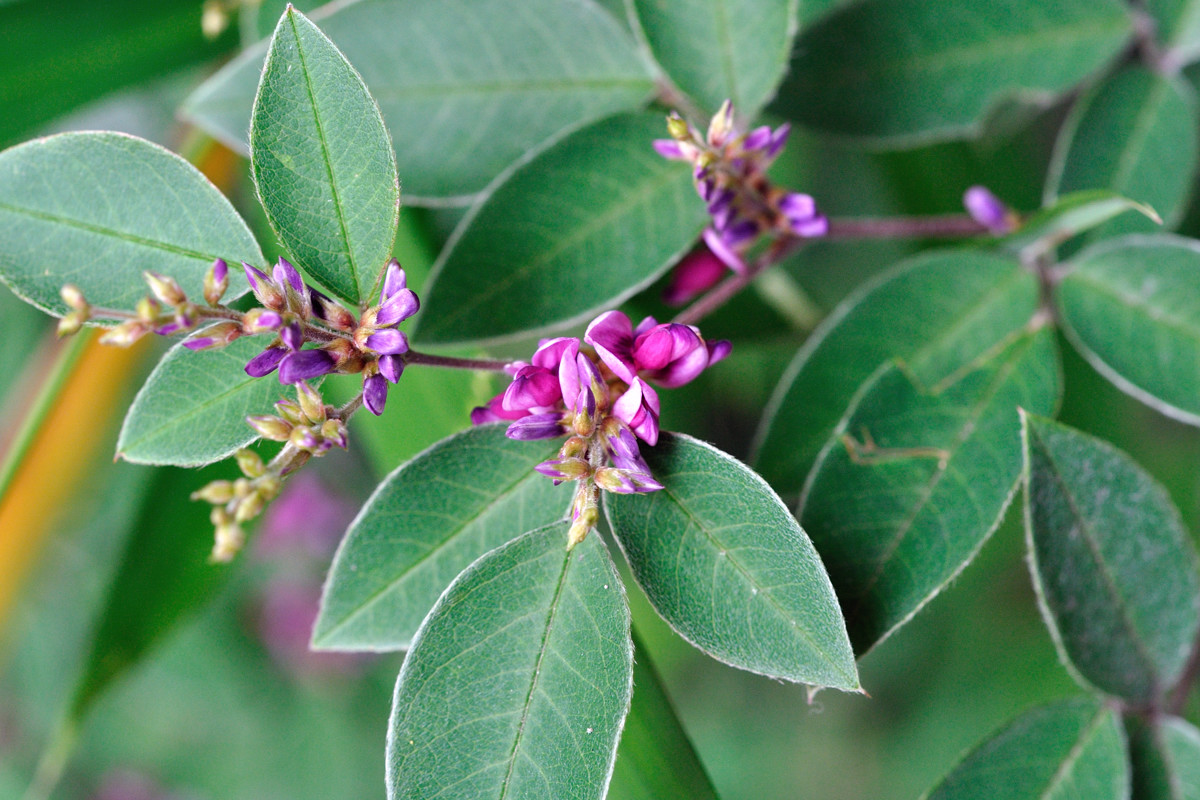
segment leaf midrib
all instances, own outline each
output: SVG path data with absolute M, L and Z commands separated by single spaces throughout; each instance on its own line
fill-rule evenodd
M 126 443 L 124 447 L 119 447 L 118 455 L 125 455 L 128 451 L 150 439 L 160 435 L 166 430 L 177 427 L 194 418 L 203 416 L 209 410 L 230 396 L 241 392 L 248 387 L 258 386 L 261 379 L 257 378 L 250 378 L 230 387 L 218 394 L 199 404 L 190 404 L 186 411 L 170 416 L 167 421 L 141 434 L 138 438 Z M 248 430 L 247 435 L 249 441 L 255 438 Z M 131 415 L 137 407 L 136 403 L 130 410 Z
M 1096 731 L 1104 721 L 1108 713 L 1107 707 L 1101 706 L 1097 712 L 1081 732 L 1064 759 L 1050 779 L 1046 787 L 1038 796 L 1038 800 L 1051 800 L 1055 792 L 1066 779 L 1077 763 L 1085 748 L 1090 742 Z

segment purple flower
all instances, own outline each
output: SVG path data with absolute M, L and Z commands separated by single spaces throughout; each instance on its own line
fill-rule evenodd
M 968 188 L 963 197 L 963 203 L 969 215 L 995 235 L 1011 233 L 1016 227 L 1016 217 L 999 198 L 984 186 L 976 185 Z
M 708 246 L 709 250 L 727 266 L 738 274 L 744 274 L 748 269 L 747 265 L 740 252 L 731 245 L 725 236 L 712 227 L 705 229 L 702 235 L 703 242 Z
M 279 364 L 279 381 L 284 384 L 292 384 L 318 377 L 332 372 L 336 367 L 336 359 L 328 351 L 320 349 L 312 349 L 287 353 Z
M 624 313 L 614 310 L 603 313 L 592 322 L 586 330 L 584 340 L 595 348 L 597 354 L 615 375 L 627 384 L 636 380 L 636 369 L 632 357 L 634 334 L 630 320 Z
M 727 265 L 713 253 L 709 247 L 702 243 L 682 259 L 673 269 L 668 286 L 664 291 L 662 298 L 665 303 L 674 306 L 682 305 L 716 285 L 726 273 Z
M 265 349 L 247 363 L 244 371 L 251 377 L 262 377 L 274 371 L 289 352 L 286 347 L 278 346 L 272 346 Z
M 303 281 L 299 273 L 293 265 L 281 256 L 273 270 L 273 276 L 275 284 L 281 288 L 289 285 L 296 293 L 303 293 L 304 289 Z
M 649 316 L 634 330 L 627 316 L 620 311 L 611 311 L 594 320 L 584 338 L 596 348 L 597 353 L 615 374 L 631 386 L 639 374 L 664 387 L 673 388 L 692 380 L 711 364 L 727 355 L 729 351 L 728 342 L 707 344 L 694 327 L 673 323 L 659 324 Z
M 659 432 L 658 419 L 660 411 L 660 406 L 657 394 L 652 387 L 640 378 L 635 378 L 628 388 L 614 404 L 612 413 L 628 426 L 639 438 L 652 446 L 656 444 Z
M 419 297 L 406 286 L 406 274 L 395 258 L 388 263 L 381 293 L 380 305 L 376 314 L 375 324 L 381 327 L 394 325 L 407 319 L 419 310 Z
M 394 355 L 382 355 L 378 361 L 379 372 L 392 384 L 397 383 L 403 372 L 406 363 L 400 358 Z
M 547 413 L 531 414 L 523 417 L 510 424 L 506 431 L 506 437 L 516 440 L 534 440 L 552 438 L 556 438 L 565 434 L 567 430 L 562 423 L 562 412 Z
M 791 232 L 798 236 L 809 238 L 824 236 L 828 231 L 828 221 L 826 217 L 818 212 L 814 199 L 809 195 L 797 193 L 788 193 L 779 203 L 779 209 L 786 221 Z
M 509 411 L 522 411 L 529 412 L 535 409 L 550 408 L 563 398 L 559 381 L 555 373 L 543 367 L 531 365 L 520 369 L 503 395 L 503 408 Z
M 404 333 L 394 328 L 383 328 L 376 331 L 366 338 L 365 344 L 369 348 L 379 353 L 387 355 L 398 355 L 406 353 L 409 348 L 408 342 Z
M 480 406 L 473 409 L 470 415 L 472 425 L 480 425 L 495 422 L 510 421 L 519 419 L 528 415 L 528 411 L 509 411 L 503 407 L 503 401 L 504 393 L 500 393 L 491 399 L 486 406 Z
M 377 416 L 382 415 L 387 397 L 387 382 L 383 376 L 379 374 L 365 376 L 363 383 L 363 400 L 366 407 L 371 413 Z

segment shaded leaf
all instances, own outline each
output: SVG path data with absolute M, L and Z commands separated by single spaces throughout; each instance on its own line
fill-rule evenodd
M 1108 444 L 1046 419 L 1024 416 L 1026 501 L 1025 511 L 1031 570 L 1043 612 L 1061 654 L 1082 684 L 1141 704 L 1155 701 L 1172 686 L 1182 670 L 1200 627 L 1200 565 L 1178 512 L 1163 489 L 1131 459 Z
M 1146 0 L 1142 5 L 1157 24 L 1155 39 L 1162 48 L 1169 51 L 1169 58 L 1176 63 L 1190 63 L 1200 56 L 1200 3 L 1195 0 Z
M 1026 712 L 972 752 L 927 796 L 925 800 L 1067 800 L 1072 797 L 1092 800 L 1123 800 L 1129 796 L 1129 777 L 1123 736 L 1115 713 L 1097 702 L 1080 698 L 1061 702 Z
M 1169 416 L 1194 425 L 1200 424 L 1200 246 L 1193 239 L 1164 235 L 1156 236 L 1134 236 L 1100 244 L 1080 254 L 1070 263 L 1070 271 L 1058 287 L 1056 297 L 1068 335 L 1093 365 L 1121 389 Z
M 1139 800 L 1200 800 L 1200 731 L 1185 720 L 1166 716 L 1148 721 L 1129 714 L 1125 721 L 1128 735 L 1133 778 L 1133 796 Z
M 920 256 L 901 264 L 855 291 L 821 324 L 797 354 L 775 390 L 757 434 L 754 465 L 781 494 L 796 495 L 824 443 L 845 412 L 853 396 L 882 363 L 899 358 L 928 384 L 937 384 L 1024 326 L 1035 313 L 1038 301 L 1037 283 L 1015 260 L 965 249 Z
M 864 386 L 826 444 L 806 483 L 800 502 L 800 520 L 821 553 L 840 600 L 855 647 L 861 655 L 905 622 L 970 562 L 1001 519 L 1015 488 L 1022 464 L 1017 406 L 1051 414 L 1061 393 L 1061 382 L 1052 330 L 1020 333 L 959 371 L 932 385 L 900 361 L 882 366 Z
M 908 146 L 978 133 L 991 107 L 1012 96 L 1041 99 L 1063 92 L 1117 56 L 1130 38 L 1131 26 L 1128 12 L 1117 0 L 1060 0 L 1049 4 L 1036 0 L 1000 0 L 966 3 L 956 0 L 868 0 L 837 10 L 804 32 L 797 42 L 796 55 L 775 107 L 785 116 L 822 131 L 866 139 L 883 146 Z
M 655 89 L 649 71 L 627 32 L 607 12 L 581 0 L 524 0 L 516 4 L 503 0 L 363 0 L 351 4 L 332 4 L 315 18 L 361 73 L 381 109 L 395 143 L 407 204 L 419 204 L 444 199 L 463 204 L 522 154 L 560 131 L 616 111 L 641 106 Z M 184 113 L 206 130 L 245 153 L 247 123 L 266 48 L 252 48 L 202 86 L 185 103 Z
M 616 115 L 572 134 L 534 156 L 511 173 L 459 225 L 435 267 L 413 334 L 420 341 L 437 344 L 491 341 L 567 326 L 622 301 L 654 280 L 695 241 L 708 215 L 696 195 L 688 167 L 659 157 L 650 144 L 666 130 L 660 114 Z
M 623 589 L 602 541 L 595 534 L 567 552 L 565 522 L 532 532 L 483 556 L 456 579 L 421 625 L 399 675 L 389 727 L 387 758 L 388 800 L 442 796 L 534 798 L 603 798 L 611 775 L 623 720 L 629 708 L 633 669 L 629 614 Z
M 1008 251 L 1025 253 L 1029 258 L 1049 251 L 1079 234 L 1097 227 L 1127 212 L 1136 211 L 1159 225 L 1162 221 L 1153 209 L 1105 189 L 1079 191 L 1059 198 L 1054 204 L 1031 215 L 1016 232 L 1004 238 L 1002 244 Z
M 293 396 L 294 392 L 280 384 L 273 375 L 253 379 L 244 372 L 244 365 L 270 341 L 262 337 L 245 337 L 224 348 L 193 352 L 179 344 L 170 350 L 155 368 L 135 398 L 126 415 L 117 444 L 118 455 L 126 460 L 137 463 L 198 466 L 220 460 L 256 439 L 257 435 L 245 420 L 248 415 L 270 413 L 272 403 L 284 396 Z
M 710 113 L 715 112 L 725 99 L 730 99 L 739 114 L 751 120 L 772 95 L 787 66 L 793 37 L 797 29 L 797 0 L 690 0 L 665 3 L 658 0 L 633 0 L 640 27 L 656 59 L 674 83 Z
M 605 494 L 605 504 L 610 525 L 636 577 L 657 611 L 686 639 L 714 658 L 742 669 L 787 680 L 854 691 L 859 689 L 858 675 L 840 611 L 821 560 L 803 530 L 763 480 L 737 460 L 704 443 L 680 434 L 663 434 L 656 447 L 643 449 L 652 473 L 666 488 L 642 495 Z
M 553 456 L 559 445 L 506 439 L 502 424 L 470 428 L 438 443 L 392 473 L 379 486 L 350 527 L 331 566 L 313 636 L 314 647 L 341 650 L 385 650 L 406 648 L 424 616 L 456 575 L 484 553 L 529 530 L 565 518 L 571 493 L 533 470 L 534 465 Z
M 399 183 L 391 143 L 379 112 L 361 79 L 335 46 L 302 14 L 289 6 L 276 28 L 254 105 L 250 134 L 254 180 L 273 229 L 301 267 L 332 292 L 354 304 L 369 304 L 376 299 L 377 281 L 391 253 L 399 212 Z
M 92 305 L 129 310 L 149 291 L 141 273 L 148 270 L 173 276 L 191 298 L 201 298 L 203 277 L 218 256 L 235 265 L 240 259 L 261 264 L 262 256 L 249 230 L 230 204 L 203 175 L 183 159 L 152 143 L 120 133 L 67 133 L 28 142 L 0 153 L 0 277 L 20 296 L 48 313 L 60 315 L 67 310 L 58 293 L 66 282 L 79 286 Z M 246 290 L 244 279 L 232 274 L 230 298 Z

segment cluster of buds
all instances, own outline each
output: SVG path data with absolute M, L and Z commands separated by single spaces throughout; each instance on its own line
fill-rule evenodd
M 193 329 L 201 319 L 201 312 L 174 279 L 147 270 L 143 275 L 151 291 L 138 301 L 133 314 L 92 307 L 78 287 L 70 284 L 63 286 L 59 294 L 70 310 L 60 319 L 57 330 L 60 336 L 75 334 L 87 322 L 96 317 L 113 317 L 125 320 L 107 331 L 100 340 L 102 344 L 128 347 L 150 333 L 166 336 L 187 332 Z M 217 261 L 224 270 L 224 261 Z
M 828 230 L 828 219 L 819 212 L 811 195 L 786 191 L 773 185 L 765 173 L 784 146 L 790 129 L 787 123 L 773 130 L 765 125 L 744 133 L 735 126 L 733 105 L 727 100 L 713 117 L 705 135 L 673 112 L 668 118 L 668 130 L 672 138 L 654 141 L 655 150 L 664 157 L 691 163 L 697 192 L 707 205 L 712 224 L 703 233 L 703 246 L 677 267 L 667 301 L 681 303 L 717 283 L 724 271 L 715 268 L 714 259 L 740 275 L 747 271 L 746 253 L 762 235 L 776 242 L 824 236 Z
M 635 329 L 626 314 L 609 310 L 588 326 L 584 339 L 564 337 L 542 340 L 530 363 L 512 364 L 513 380 L 505 391 L 471 413 L 474 424 L 509 420 L 508 437 L 520 440 L 544 439 L 570 435 L 555 458 L 535 467 L 557 483 L 571 479 L 577 483 L 568 546 L 582 540 L 598 521 L 599 491 L 638 493 L 661 490 L 640 453 L 638 438 L 652 447 L 658 440 L 660 403 L 652 383 L 669 389 L 691 381 L 709 366 L 727 356 L 732 346 L 726 341 L 706 342 L 694 327 L 675 323 L 659 323 L 648 317 Z
M 242 449 L 235 456 L 244 477 L 232 481 L 222 480 L 213 481 L 191 495 L 193 500 L 202 500 L 213 505 L 210 516 L 215 529 L 215 542 L 211 560 L 221 562 L 230 561 L 244 545 L 245 535 L 241 526 L 259 516 L 268 503 L 277 496 L 286 476 L 315 456 L 321 456 L 334 447 L 347 448 L 347 433 L 344 421 L 332 415 L 318 392 L 306 383 L 298 383 L 296 402 L 286 398 L 275 404 L 277 415 L 250 416 L 247 421 L 263 438 L 284 443 L 283 449 L 267 464 L 253 451 Z

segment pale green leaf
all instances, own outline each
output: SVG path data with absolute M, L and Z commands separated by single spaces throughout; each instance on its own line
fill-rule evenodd
M 530 533 L 483 556 L 456 579 L 421 625 L 399 675 L 389 727 L 387 755 L 388 800 L 428 800 L 433 797 L 487 797 L 532 800 L 578 800 L 603 798 L 611 775 L 623 720 L 629 708 L 633 669 L 629 614 L 622 587 L 602 540 L 594 534 L 568 552 L 565 522 Z
M 302 14 L 289 6 L 276 28 L 255 102 L 249 133 L 254 180 L 271 225 L 301 268 L 335 294 L 355 304 L 367 305 L 376 300 L 377 282 L 392 251 L 399 211 L 399 187 L 393 150 L 380 113 L 362 80 L 334 45 Z
M 260 264 L 263 257 L 249 230 L 230 204 L 203 175 L 183 159 L 152 143 L 120 133 L 67 133 L 28 142 L 0 153 L 0 277 L 21 297 L 49 313 L 60 315 L 67 310 L 58 293 L 66 282 L 77 285 L 93 305 L 130 311 L 148 291 L 142 272 L 149 270 L 174 277 L 191 298 L 201 298 L 203 277 L 218 256 L 235 265 L 241 259 Z M 233 273 L 231 297 L 245 291 L 245 280 Z
M 331 566 L 313 636 L 314 647 L 339 650 L 386 650 L 406 648 L 422 619 L 454 577 L 479 556 L 529 530 L 564 518 L 571 500 L 570 492 L 532 469 L 537 463 L 553 457 L 559 445 L 506 439 L 504 426 L 491 425 L 469 429 L 438 443 L 392 473 L 376 490 L 348 531 Z
M 1200 565 L 1178 512 L 1161 486 L 1130 458 L 1108 444 L 1046 419 L 1024 416 L 1026 497 L 1025 512 L 1031 569 L 1043 611 L 1061 654 L 1083 684 L 1137 703 L 1155 702 L 1171 687 L 1182 670 L 1200 627 Z
M 1130 211 L 1139 213 L 1158 225 L 1163 222 L 1153 209 L 1104 189 L 1094 189 L 1075 192 L 1061 197 L 1050 206 L 1031 215 L 1016 232 L 1004 238 L 1001 243 L 1004 248 L 1015 253 L 1022 253 L 1029 259 L 1048 252 L 1058 245 Z
M 664 434 L 654 448 L 643 448 L 653 475 L 666 487 L 658 492 L 632 495 L 606 494 L 605 505 L 612 530 L 638 581 L 657 611 L 684 637 L 709 655 L 733 666 L 777 678 L 852 691 L 859 690 L 858 676 L 844 622 L 819 555 L 792 515 L 764 481 L 740 462 L 711 446 L 681 434 Z
M 806 484 L 800 502 L 800 519 L 824 560 L 840 600 L 855 647 L 861 655 L 909 619 L 970 562 L 1001 519 L 1015 489 L 1022 463 L 1017 407 L 1052 413 L 1062 390 L 1053 331 L 1044 328 L 1035 332 L 1021 332 L 978 358 L 973 365 L 932 384 L 901 361 L 883 365 L 864 386 L 828 440 Z

